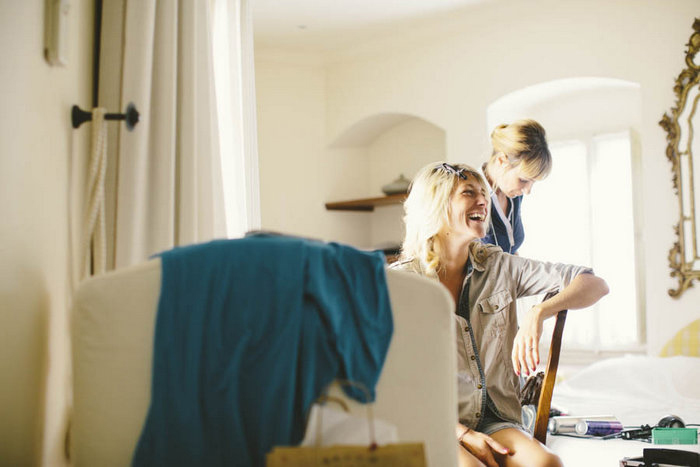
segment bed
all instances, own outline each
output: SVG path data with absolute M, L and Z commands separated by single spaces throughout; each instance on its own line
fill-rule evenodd
M 655 425 L 662 417 L 673 414 L 680 417 L 687 424 L 700 424 L 700 358 L 677 355 L 667 357 L 627 356 L 608 359 L 594 363 L 570 377 L 555 387 L 552 405 L 572 415 L 614 415 L 622 422 L 623 426 L 638 427 L 643 424 Z M 589 466 L 616 466 L 623 457 L 641 457 L 644 448 L 671 448 L 699 452 L 698 445 L 654 445 L 640 441 L 616 439 L 605 440 L 597 439 L 584 439 L 548 434 L 547 446 L 559 455 L 566 467 Z

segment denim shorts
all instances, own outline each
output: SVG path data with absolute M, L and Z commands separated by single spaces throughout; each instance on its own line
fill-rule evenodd
M 495 412 L 487 402 L 484 412 L 484 415 L 477 428 L 478 431 L 487 435 L 490 435 L 502 429 L 511 428 L 517 429 L 526 434 L 530 434 L 524 426 L 520 424 L 504 420 L 498 415 Z

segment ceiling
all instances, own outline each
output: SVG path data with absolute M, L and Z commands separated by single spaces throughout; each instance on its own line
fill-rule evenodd
M 374 37 L 390 35 L 404 27 L 421 22 L 426 22 L 458 12 L 492 0 L 253 0 L 253 18 L 256 47 L 293 49 L 308 52 L 328 53 L 365 42 Z

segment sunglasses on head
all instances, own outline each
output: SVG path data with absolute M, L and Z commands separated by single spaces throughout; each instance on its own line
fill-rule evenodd
M 448 173 L 456 176 L 463 180 L 467 180 L 468 179 L 466 171 L 467 170 L 463 168 L 459 169 L 451 165 L 446 163 L 442 163 L 435 168 L 435 170 L 441 169 Z

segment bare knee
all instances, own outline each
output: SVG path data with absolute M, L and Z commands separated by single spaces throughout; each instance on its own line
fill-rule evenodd
M 522 465 L 530 465 L 540 467 L 563 467 L 563 464 L 559 456 L 555 454 L 545 447 L 540 444 L 540 449 L 536 449 L 535 452 L 531 452 L 532 458 L 524 464 Z M 521 457 L 520 462 L 524 461 L 525 459 Z
M 458 466 L 461 467 L 488 467 L 470 453 L 463 447 L 459 445 L 458 450 Z
M 541 467 L 563 467 L 563 464 L 559 456 L 549 451 L 545 451 L 542 461 Z
M 492 437 L 510 450 L 512 454 L 497 457 L 499 465 L 507 467 L 562 467 L 563 464 L 560 458 L 540 442 L 516 429 L 504 429 L 494 433 Z

